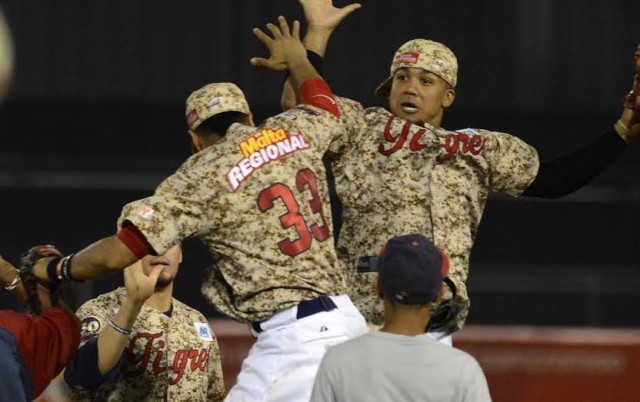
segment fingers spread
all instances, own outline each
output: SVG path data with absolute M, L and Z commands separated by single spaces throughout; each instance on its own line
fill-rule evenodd
M 266 26 L 273 35 L 274 39 L 278 39 L 282 37 L 282 35 L 278 27 L 271 23 L 268 23 Z
M 258 39 L 262 41 L 265 45 L 269 46 L 273 41 L 268 35 L 258 28 L 253 28 L 253 32 Z
M 300 23 L 298 20 L 294 20 L 292 30 L 292 34 L 296 39 L 300 40 Z
M 283 16 L 279 16 L 278 19 L 280 27 L 280 29 L 282 33 L 282 35 L 287 36 L 291 36 L 289 26 L 286 20 Z

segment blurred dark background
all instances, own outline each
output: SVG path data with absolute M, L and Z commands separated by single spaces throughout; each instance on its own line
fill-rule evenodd
M 13 30 L 17 63 L 12 89 L 0 112 L 0 253 L 15 263 L 23 250 L 36 243 L 54 243 L 64 252 L 72 252 L 115 232 L 120 208 L 127 202 L 146 196 L 190 154 L 184 116 L 184 101 L 191 91 L 211 81 L 234 81 L 243 88 L 258 120 L 278 112 L 282 75 L 250 66 L 249 58 L 268 54 L 250 30 L 273 20 L 280 14 L 304 20 L 296 0 L 200 0 L 178 1 L 126 0 L 4 0 L 1 4 Z M 637 22 L 640 2 L 628 0 L 558 2 L 550 0 L 487 0 L 463 1 L 369 0 L 335 31 L 327 52 L 325 74 L 335 93 L 372 105 L 384 105 L 371 92 L 388 75 L 389 62 L 398 45 L 418 36 L 444 42 L 456 53 L 460 66 L 457 101 L 445 117 L 446 128 L 478 127 L 515 134 L 535 146 L 546 161 L 596 137 L 620 117 L 622 96 L 629 91 L 633 76 L 633 55 L 640 39 Z M 640 145 L 634 143 L 614 165 L 585 189 L 557 201 L 493 197 L 487 207 L 473 253 L 469 283 L 472 306 L 469 323 L 639 327 L 640 321 Z M 213 317 L 217 313 L 200 297 L 201 276 L 210 257 L 197 241 L 188 241 L 174 296 Z M 121 284 L 121 275 L 86 283 L 75 287 L 76 305 Z M 4 291 L 0 307 L 17 307 Z

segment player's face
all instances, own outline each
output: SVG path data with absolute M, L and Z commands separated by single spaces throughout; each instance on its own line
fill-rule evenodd
M 157 281 L 156 289 L 165 287 L 172 283 L 177 274 L 179 265 L 182 260 L 181 244 L 177 244 L 168 250 L 164 255 L 158 256 L 147 256 L 142 259 L 143 271 L 147 275 L 151 272 L 152 268 L 159 265 L 163 267 L 162 271 Z
M 389 98 L 390 108 L 394 115 L 417 124 L 428 123 L 439 128 L 444 109 L 450 106 L 455 98 L 455 92 L 445 80 L 430 72 L 416 68 L 399 68 L 394 75 Z

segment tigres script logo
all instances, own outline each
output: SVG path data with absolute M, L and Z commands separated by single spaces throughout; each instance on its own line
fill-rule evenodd
M 242 183 L 246 179 L 255 171 L 272 161 L 284 158 L 292 154 L 297 151 L 310 148 L 302 134 L 289 134 L 284 128 L 274 129 L 265 128 L 261 130 L 260 135 L 252 136 L 240 143 L 240 149 L 244 157 L 229 171 L 226 175 L 230 188 L 235 191 Z
M 426 132 L 427 128 L 421 128 L 410 132 L 417 127 L 410 122 L 405 123 L 400 133 L 395 135 L 391 133 L 391 127 L 395 117 L 391 115 L 385 127 L 384 134 L 385 143 L 379 143 L 378 152 L 385 156 L 389 156 L 403 148 L 408 139 L 409 143 L 409 150 L 413 152 L 419 151 L 428 148 L 427 144 L 419 142 Z M 441 163 L 452 158 L 459 152 L 464 154 L 479 155 L 484 149 L 485 138 L 471 130 L 461 130 L 461 132 L 455 132 L 447 134 L 445 138 L 445 142 L 442 146 L 447 153 L 438 157 L 437 161 Z M 384 147 L 388 144 L 392 145 L 388 148 Z
M 165 341 L 157 338 L 163 338 L 163 332 L 157 334 L 143 333 L 138 333 L 131 339 L 126 352 L 127 359 L 127 363 L 124 374 L 126 378 L 144 375 L 146 373 L 156 375 L 163 373 L 168 370 L 167 379 L 169 385 L 175 385 L 183 378 L 186 369 L 194 372 L 198 370 L 206 371 L 209 359 L 209 351 L 206 349 L 186 349 L 178 350 L 173 359 L 169 366 L 164 364 Z

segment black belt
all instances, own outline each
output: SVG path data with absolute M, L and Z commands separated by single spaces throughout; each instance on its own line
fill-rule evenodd
M 330 311 L 337 308 L 336 304 L 333 301 L 328 295 L 323 295 L 316 298 L 304 301 L 298 304 L 296 318 L 301 319 L 315 314 L 321 312 L 326 311 Z M 260 322 L 255 322 L 251 324 L 255 332 L 259 333 L 263 331 L 260 325 Z

